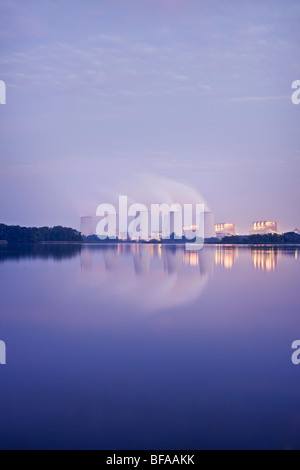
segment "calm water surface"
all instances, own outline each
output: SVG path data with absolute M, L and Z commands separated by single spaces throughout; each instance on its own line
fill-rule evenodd
M 0 448 L 33 448 L 164 449 L 265 448 L 300 449 L 300 367 L 291 363 L 291 343 L 300 338 L 300 254 L 296 248 L 228 247 L 207 246 L 201 252 L 187 252 L 183 247 L 150 246 L 46 246 L 0 247 L 0 339 L 5 341 L 7 349 L 7 366 L 0 366 Z

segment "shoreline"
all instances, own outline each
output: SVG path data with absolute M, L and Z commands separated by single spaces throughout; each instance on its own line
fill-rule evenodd
M 81 242 L 57 241 L 32 243 L 24 242 L 9 242 L 0 240 L 0 246 L 36 246 L 55 245 L 88 246 L 116 246 L 120 245 L 131 246 L 168 246 L 185 247 L 186 243 L 174 243 L 170 242 L 168 243 L 164 243 L 156 242 L 158 243 L 144 242 Z M 204 246 L 221 247 L 286 247 L 291 247 L 300 248 L 300 244 L 294 243 L 238 243 L 227 244 L 223 243 L 204 243 Z M 192 245 L 192 242 L 187 244 Z

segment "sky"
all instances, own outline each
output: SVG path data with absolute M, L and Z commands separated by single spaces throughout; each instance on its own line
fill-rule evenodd
M 81 215 L 95 215 L 98 204 L 114 202 L 118 195 L 128 195 L 133 202 L 186 202 L 186 198 L 204 199 L 215 214 L 215 221 L 236 223 L 238 233 L 248 233 L 254 220 L 277 220 L 281 232 L 300 227 L 298 203 L 300 199 L 300 106 L 291 104 L 292 82 L 300 79 L 300 0 L 122 0 L 26 0 L 0 0 L 0 79 L 6 82 L 6 105 L 0 105 L 0 223 L 29 226 L 56 225 L 70 226 L 79 229 Z

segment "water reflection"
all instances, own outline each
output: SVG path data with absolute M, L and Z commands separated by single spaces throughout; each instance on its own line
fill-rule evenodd
M 276 269 L 279 258 L 284 255 L 297 257 L 298 250 L 293 248 L 261 247 L 240 247 L 207 246 L 201 251 L 187 251 L 181 246 L 147 245 L 138 245 L 84 246 L 81 252 L 81 268 L 83 276 L 82 282 L 96 282 L 105 284 L 113 273 L 114 277 L 107 290 L 110 294 L 119 296 L 128 303 L 132 297 L 139 302 L 141 310 L 146 311 L 172 307 L 190 303 L 201 296 L 207 283 L 213 276 L 215 269 L 220 268 L 231 270 L 238 264 L 239 256 L 243 253 L 256 269 L 270 272 Z
M 198 252 L 196 252 L 186 251 L 184 257 L 184 263 L 187 265 L 194 266 L 198 266 L 199 264 L 199 256 Z
M 299 448 L 299 374 L 291 362 L 291 344 L 300 330 L 299 307 L 299 264 L 297 247 L 236 247 L 206 246 L 201 251 L 189 252 L 182 246 L 124 245 L 38 245 L 26 247 L 10 246 L 0 248 L 0 276 L 1 338 L 6 341 L 9 351 L 9 365 L 2 370 L 6 377 L 1 383 L 2 407 L 0 425 L 0 440 L 2 447 L 61 448 L 148 448 L 150 444 L 160 449 L 196 448 L 242 448 Z
M 278 250 L 274 248 L 269 249 L 265 249 L 257 248 L 252 250 L 252 259 L 255 269 L 270 272 L 275 270 L 277 266 L 278 261 L 278 257 L 282 254 Z
M 212 274 L 215 260 L 213 250 L 189 251 L 185 251 L 184 247 L 155 245 L 108 245 L 104 246 L 90 245 L 91 246 L 84 245 L 80 253 L 81 255 L 81 267 L 82 271 L 89 271 L 95 267 L 95 262 L 99 264 L 99 255 L 103 255 L 104 263 L 104 267 L 107 272 L 116 271 L 122 269 L 120 265 L 120 258 L 129 257 L 133 260 L 134 271 L 137 276 L 150 272 L 153 268 L 153 260 L 158 261 L 165 272 L 170 274 L 175 273 L 179 274 L 185 267 L 194 268 L 198 268 L 200 275 Z M 228 257 L 233 256 L 232 253 L 228 253 Z
M 47 244 L 11 244 L 0 246 L 0 261 L 12 261 L 10 260 L 20 261 L 24 259 L 39 259 L 61 261 L 65 259 L 69 259 L 73 258 L 77 256 L 81 253 L 82 248 L 82 244 L 60 244 L 51 243 Z
M 293 258 L 296 260 L 298 259 L 298 255 L 299 249 L 295 247 L 289 246 L 257 246 L 251 247 L 252 255 L 252 260 L 254 268 L 261 271 L 271 272 L 275 271 L 279 263 L 281 258 Z
M 25 258 L 34 260 L 38 258 L 57 261 L 75 259 L 80 255 L 80 269 L 77 281 L 87 286 L 96 287 L 101 293 L 102 298 L 112 301 L 115 295 L 125 304 L 138 303 L 140 311 L 151 311 L 159 309 L 172 308 L 190 303 L 201 296 L 208 282 L 213 278 L 214 270 L 220 269 L 232 270 L 245 262 L 256 270 L 272 273 L 278 266 L 281 258 L 298 259 L 298 247 L 258 246 L 205 246 L 201 251 L 187 251 L 184 246 L 130 244 L 108 245 L 68 245 L 61 244 L 57 245 L 11 245 L 0 248 L 0 262 L 11 260 L 19 261 Z
M 231 269 L 233 268 L 238 257 L 239 252 L 239 248 L 238 247 L 216 246 L 215 257 L 215 264 L 218 266 L 224 267 L 226 269 Z
M 165 308 L 170 308 L 191 302 L 200 296 L 209 278 L 213 275 L 214 267 L 214 250 L 185 251 L 185 247 L 156 245 L 144 245 L 103 245 L 83 246 L 81 253 L 81 282 L 101 286 L 102 295 L 116 296 L 127 304 L 132 301 L 139 304 L 140 311 L 150 311 Z

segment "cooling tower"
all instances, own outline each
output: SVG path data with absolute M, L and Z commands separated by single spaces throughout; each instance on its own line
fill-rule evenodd
M 81 220 L 80 231 L 83 236 L 89 236 L 94 234 L 93 229 L 93 217 L 87 216 L 83 217 L 81 217 Z
M 205 212 L 204 217 L 204 237 L 207 238 L 212 238 L 216 236 L 214 218 L 214 213 L 212 212 Z

